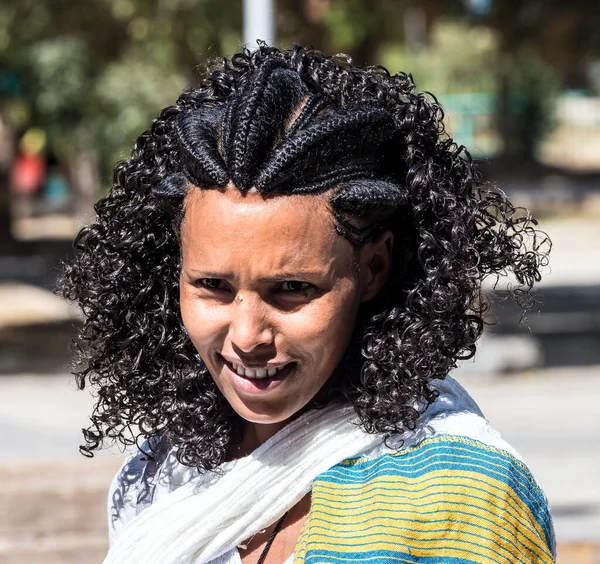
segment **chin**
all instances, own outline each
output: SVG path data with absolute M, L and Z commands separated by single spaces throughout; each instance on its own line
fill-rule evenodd
M 241 418 L 248 422 L 256 424 L 270 425 L 284 423 L 295 416 L 300 410 L 291 410 L 287 409 L 273 410 L 260 410 L 246 408 L 240 409 L 235 409 L 235 410 Z

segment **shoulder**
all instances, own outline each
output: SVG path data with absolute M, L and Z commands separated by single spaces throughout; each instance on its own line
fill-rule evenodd
M 168 441 L 162 437 L 151 441 L 146 441 L 133 453 L 128 457 L 114 477 L 109 488 L 107 504 L 109 540 L 111 545 L 124 527 L 138 514 L 155 500 L 157 493 L 161 486 L 160 481 L 164 487 L 164 475 L 165 465 L 172 455 Z
M 344 515 L 362 514 L 368 521 L 355 520 L 356 532 L 368 543 L 370 531 L 380 539 L 389 539 L 389 549 L 398 552 L 398 546 L 403 546 L 407 553 L 439 558 L 435 562 L 446 562 L 439 557 L 443 555 L 466 562 L 553 562 L 554 536 L 546 498 L 526 465 L 511 452 L 469 437 L 441 434 L 423 440 L 417 444 L 396 452 L 389 452 L 373 458 L 358 458 L 344 461 L 318 477 L 313 488 L 313 504 L 316 511 L 326 511 L 334 528 L 342 522 L 351 523 Z M 367 521 L 380 525 L 364 527 Z

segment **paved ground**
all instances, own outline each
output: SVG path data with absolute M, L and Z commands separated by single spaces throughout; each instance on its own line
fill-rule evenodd
M 491 422 L 529 463 L 551 501 L 558 541 L 600 540 L 600 429 L 597 406 L 600 395 L 600 367 L 590 367 L 526 373 L 511 376 L 478 378 L 471 374 L 461 378 Z M 86 393 L 76 391 L 69 376 L 63 374 L 50 376 L 34 375 L 4 376 L 0 378 L 0 465 L 14 465 L 21 462 L 67 461 L 79 457 L 77 446 L 80 440 L 79 430 L 84 424 L 92 401 Z M 90 460 L 90 469 L 100 461 Z
M 550 265 L 545 271 L 540 287 L 566 285 L 592 285 L 600 283 L 600 244 L 600 216 L 594 215 L 590 217 L 569 217 L 540 220 L 540 228 L 548 234 L 552 241 L 552 248 L 550 256 Z

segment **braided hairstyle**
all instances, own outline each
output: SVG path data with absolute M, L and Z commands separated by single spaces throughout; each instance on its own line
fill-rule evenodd
M 445 133 L 442 110 L 433 96 L 417 92 L 409 74 L 391 74 L 383 67 L 356 68 L 347 56 L 326 57 L 318 51 L 298 46 L 282 51 L 264 45 L 209 64 L 201 86 L 184 91 L 175 104 L 164 109 L 137 141 L 129 159 L 115 166 L 113 189 L 96 204 L 96 222 L 82 229 L 75 241 L 76 254 L 62 269 L 56 293 L 79 304 L 85 317 L 75 345 L 75 373 L 80 389 L 90 383 L 97 388 L 97 400 L 81 451 L 88 456 L 108 438 L 129 446 L 144 438 L 167 438 L 183 464 L 210 469 L 220 464 L 240 427 L 240 420 L 221 395 L 184 329 L 179 308 L 180 228 L 186 191 L 232 185 L 242 192 L 252 189 L 276 195 L 327 193 L 338 232 L 357 248 L 387 229 L 393 230 L 395 242 L 391 276 L 379 295 L 361 308 L 350 346 L 333 377 L 332 394 L 352 402 L 366 431 L 392 437 L 414 427 L 419 416 L 416 405 L 426 406 L 437 398 L 431 380 L 444 378 L 461 359 L 473 357 L 484 325 L 485 302 L 481 298 L 482 279 L 511 271 L 518 284 L 515 296 L 524 309 L 531 305 L 530 288 L 539 278 L 548 253 L 529 213 L 513 206 L 503 193 L 483 181 L 465 148 L 457 146 Z

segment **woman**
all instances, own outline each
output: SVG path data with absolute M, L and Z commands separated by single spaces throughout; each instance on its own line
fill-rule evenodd
M 345 57 L 330 58 L 298 46 L 287 52 L 264 46 L 210 65 L 201 87 L 184 92 L 174 105 L 165 109 L 136 143 L 131 159 L 116 166 L 112 191 L 96 205 L 97 222 L 83 229 L 76 241 L 77 256 L 64 270 L 59 292 L 81 305 L 86 320 L 79 340 L 79 384 L 97 387 L 98 399 L 83 451 L 88 454 L 110 438 L 127 445 L 146 440 L 115 477 L 109 498 L 111 545 L 107 563 L 293 562 L 553 562 L 554 540 L 546 499 L 523 461 L 490 427 L 469 395 L 448 374 L 459 360 L 473 356 L 483 325 L 482 279 L 509 270 L 521 286 L 516 294 L 524 307 L 546 257 L 530 217 L 513 206 L 501 192 L 484 183 L 466 151 L 445 135 L 440 106 L 416 90 L 409 75 L 391 75 L 382 67 L 358 69 Z

